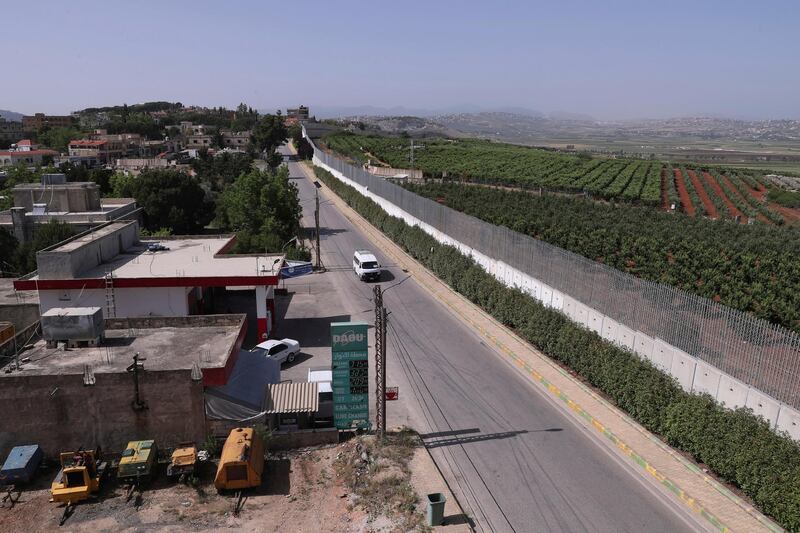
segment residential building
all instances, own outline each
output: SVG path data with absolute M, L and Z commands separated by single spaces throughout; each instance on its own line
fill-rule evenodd
M 86 164 L 107 164 L 118 158 L 127 157 L 133 150 L 126 139 L 116 139 L 101 140 L 83 139 L 70 141 L 68 148 L 70 158 L 78 158 L 85 160 Z
M 220 132 L 222 136 L 224 144 L 224 147 L 245 150 L 249 148 L 251 141 L 252 131 L 244 131 L 236 132 L 226 129 L 221 129 Z
M 34 151 L 39 149 L 39 144 L 35 143 L 29 139 L 23 139 L 11 145 L 12 151 L 23 152 L 27 152 Z
M 0 140 L 17 141 L 24 136 L 24 129 L 21 122 L 9 121 L 2 117 L 0 117 Z
M 24 131 L 29 132 L 37 131 L 45 126 L 48 126 L 52 128 L 59 127 L 71 127 L 77 123 L 75 117 L 69 115 L 65 116 L 46 115 L 43 113 L 36 113 L 32 116 L 24 116 L 22 120 L 22 126 Z
M 0 151 L 0 167 L 7 166 L 13 166 L 19 164 L 23 164 L 29 166 L 42 166 L 45 157 L 54 158 L 59 155 L 57 151 L 52 150 L 38 149 L 40 150 L 18 151 Z
M 37 271 L 14 282 L 19 290 L 38 289 L 42 313 L 54 307 L 102 306 L 107 317 L 170 316 L 185 316 L 209 313 L 225 306 L 227 288 L 255 288 L 255 321 L 259 339 L 266 339 L 276 322 L 274 293 L 284 261 L 283 254 L 258 254 L 238 255 L 227 253 L 235 244 L 235 235 L 179 237 L 140 240 L 138 221 L 110 223 L 37 254 Z
M 213 138 L 211 135 L 200 134 L 202 135 L 195 135 L 194 134 L 185 136 L 185 141 L 184 146 L 189 149 L 193 149 L 212 148 Z
M 134 199 L 100 198 L 99 190 L 94 182 L 66 182 L 65 174 L 43 174 L 41 183 L 30 183 L 17 185 L 11 190 L 15 206 L 9 210 L 0 211 L 0 227 L 6 228 L 21 242 L 27 242 L 33 238 L 39 226 L 54 220 L 67 223 L 79 233 L 116 219 L 125 218 L 138 219 L 139 213 Z
M 294 119 L 301 121 L 308 120 L 310 115 L 309 112 L 309 107 L 301 105 L 297 108 L 287 108 L 287 118 Z

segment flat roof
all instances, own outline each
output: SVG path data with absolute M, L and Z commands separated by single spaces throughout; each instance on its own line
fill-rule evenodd
M 217 376 L 228 367 L 232 368 L 235 362 L 230 361 L 232 353 L 238 357 L 239 344 L 244 332 L 244 315 L 213 315 L 186 317 L 154 317 L 131 319 L 132 328 L 122 327 L 105 330 L 105 339 L 100 346 L 65 349 L 47 348 L 45 340 L 38 340 L 32 349 L 22 352 L 19 358 L 29 360 L 20 364 L 20 371 L 0 372 L 0 379 L 24 376 L 64 375 L 83 375 L 89 364 L 94 374 L 125 373 L 137 352 L 146 360 L 142 362 L 146 371 L 191 370 L 196 363 L 203 374 L 204 384 L 210 376 Z M 111 319 L 119 327 L 127 322 L 123 319 Z M 134 327 L 138 324 L 150 325 L 152 327 Z M 228 371 L 223 381 L 227 380 Z
M 201 237 L 162 239 L 145 239 L 103 264 L 79 274 L 78 278 L 102 278 L 107 271 L 112 271 L 115 278 L 208 277 L 277 276 L 283 260 L 284 254 L 258 255 L 228 255 L 221 253 L 231 240 L 231 236 Z M 148 251 L 148 245 L 157 243 L 165 246 L 168 250 Z

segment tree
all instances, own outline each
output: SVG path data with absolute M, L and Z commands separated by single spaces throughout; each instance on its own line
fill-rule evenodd
M 238 178 L 235 183 L 223 192 L 218 208 L 218 222 L 223 229 L 236 232 L 238 237 L 237 252 L 281 251 L 286 242 L 299 234 L 301 211 L 297 187 L 288 181 L 288 168 L 282 167 L 277 170 L 269 171 L 252 170 Z
M 34 271 L 37 267 L 36 260 L 36 252 L 60 242 L 73 236 L 75 232 L 71 226 L 63 222 L 52 220 L 49 222 L 35 227 L 33 239 L 17 248 L 14 259 L 14 263 L 19 273 L 25 273 Z
M 259 120 L 254 129 L 252 139 L 253 144 L 259 152 L 265 152 L 270 155 L 274 150 L 288 139 L 288 130 L 284 123 L 284 118 L 278 110 L 275 115 L 271 114 L 265 115 Z
M 8 231 L 4 228 L 0 228 L 0 276 L 4 277 L 9 276 L 17 276 L 23 274 L 17 271 L 16 258 L 18 243 L 17 239 Z
M 183 172 L 172 170 L 150 170 L 142 172 L 138 177 L 112 177 L 115 195 L 119 193 L 125 196 L 132 196 L 144 211 L 144 227 L 149 231 L 168 229 L 176 234 L 188 234 L 199 233 L 212 220 L 214 207 L 212 202 L 207 199 L 205 191 L 196 179 Z
M 218 155 L 212 156 L 203 150 L 196 159 L 192 160 L 191 165 L 202 185 L 215 192 L 220 192 L 225 188 L 233 183 L 240 175 L 249 171 L 252 166 L 252 157 L 247 154 L 239 154 L 223 153 Z
M 39 131 L 36 136 L 39 143 L 47 147 L 60 152 L 66 152 L 70 141 L 76 139 L 80 138 L 84 135 L 78 129 L 61 127 L 51 128 L 46 126 Z

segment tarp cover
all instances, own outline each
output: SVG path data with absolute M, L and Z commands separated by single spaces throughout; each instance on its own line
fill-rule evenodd
M 264 414 L 266 388 L 268 384 L 280 382 L 280 362 L 264 357 L 263 353 L 252 353 L 248 351 L 242 350 L 226 385 L 217 387 L 209 387 L 204 391 L 206 414 L 209 419 L 236 421 L 245 421 Z

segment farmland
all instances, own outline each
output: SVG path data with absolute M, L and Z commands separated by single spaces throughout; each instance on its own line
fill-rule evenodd
M 691 216 L 728 219 L 746 223 L 750 220 L 771 224 L 793 223 L 800 217 L 800 211 L 792 207 L 793 202 L 773 191 L 782 191 L 777 184 L 758 175 L 735 170 L 711 167 L 671 166 L 664 162 L 644 159 L 591 157 L 585 154 L 566 153 L 474 139 L 436 139 L 415 140 L 414 164 L 427 178 L 457 181 L 467 183 L 577 194 L 607 202 L 621 202 L 667 210 L 675 209 Z M 358 135 L 340 133 L 324 138 L 328 147 L 356 162 L 403 168 L 411 166 L 411 141 L 405 138 Z
M 674 286 L 793 329 L 800 332 L 800 228 L 795 226 L 777 227 L 765 224 L 739 225 L 661 212 L 645 207 L 614 205 L 561 195 L 536 195 L 485 187 L 472 187 L 449 183 L 407 184 L 414 192 L 491 223 L 507 227 L 642 278 Z

